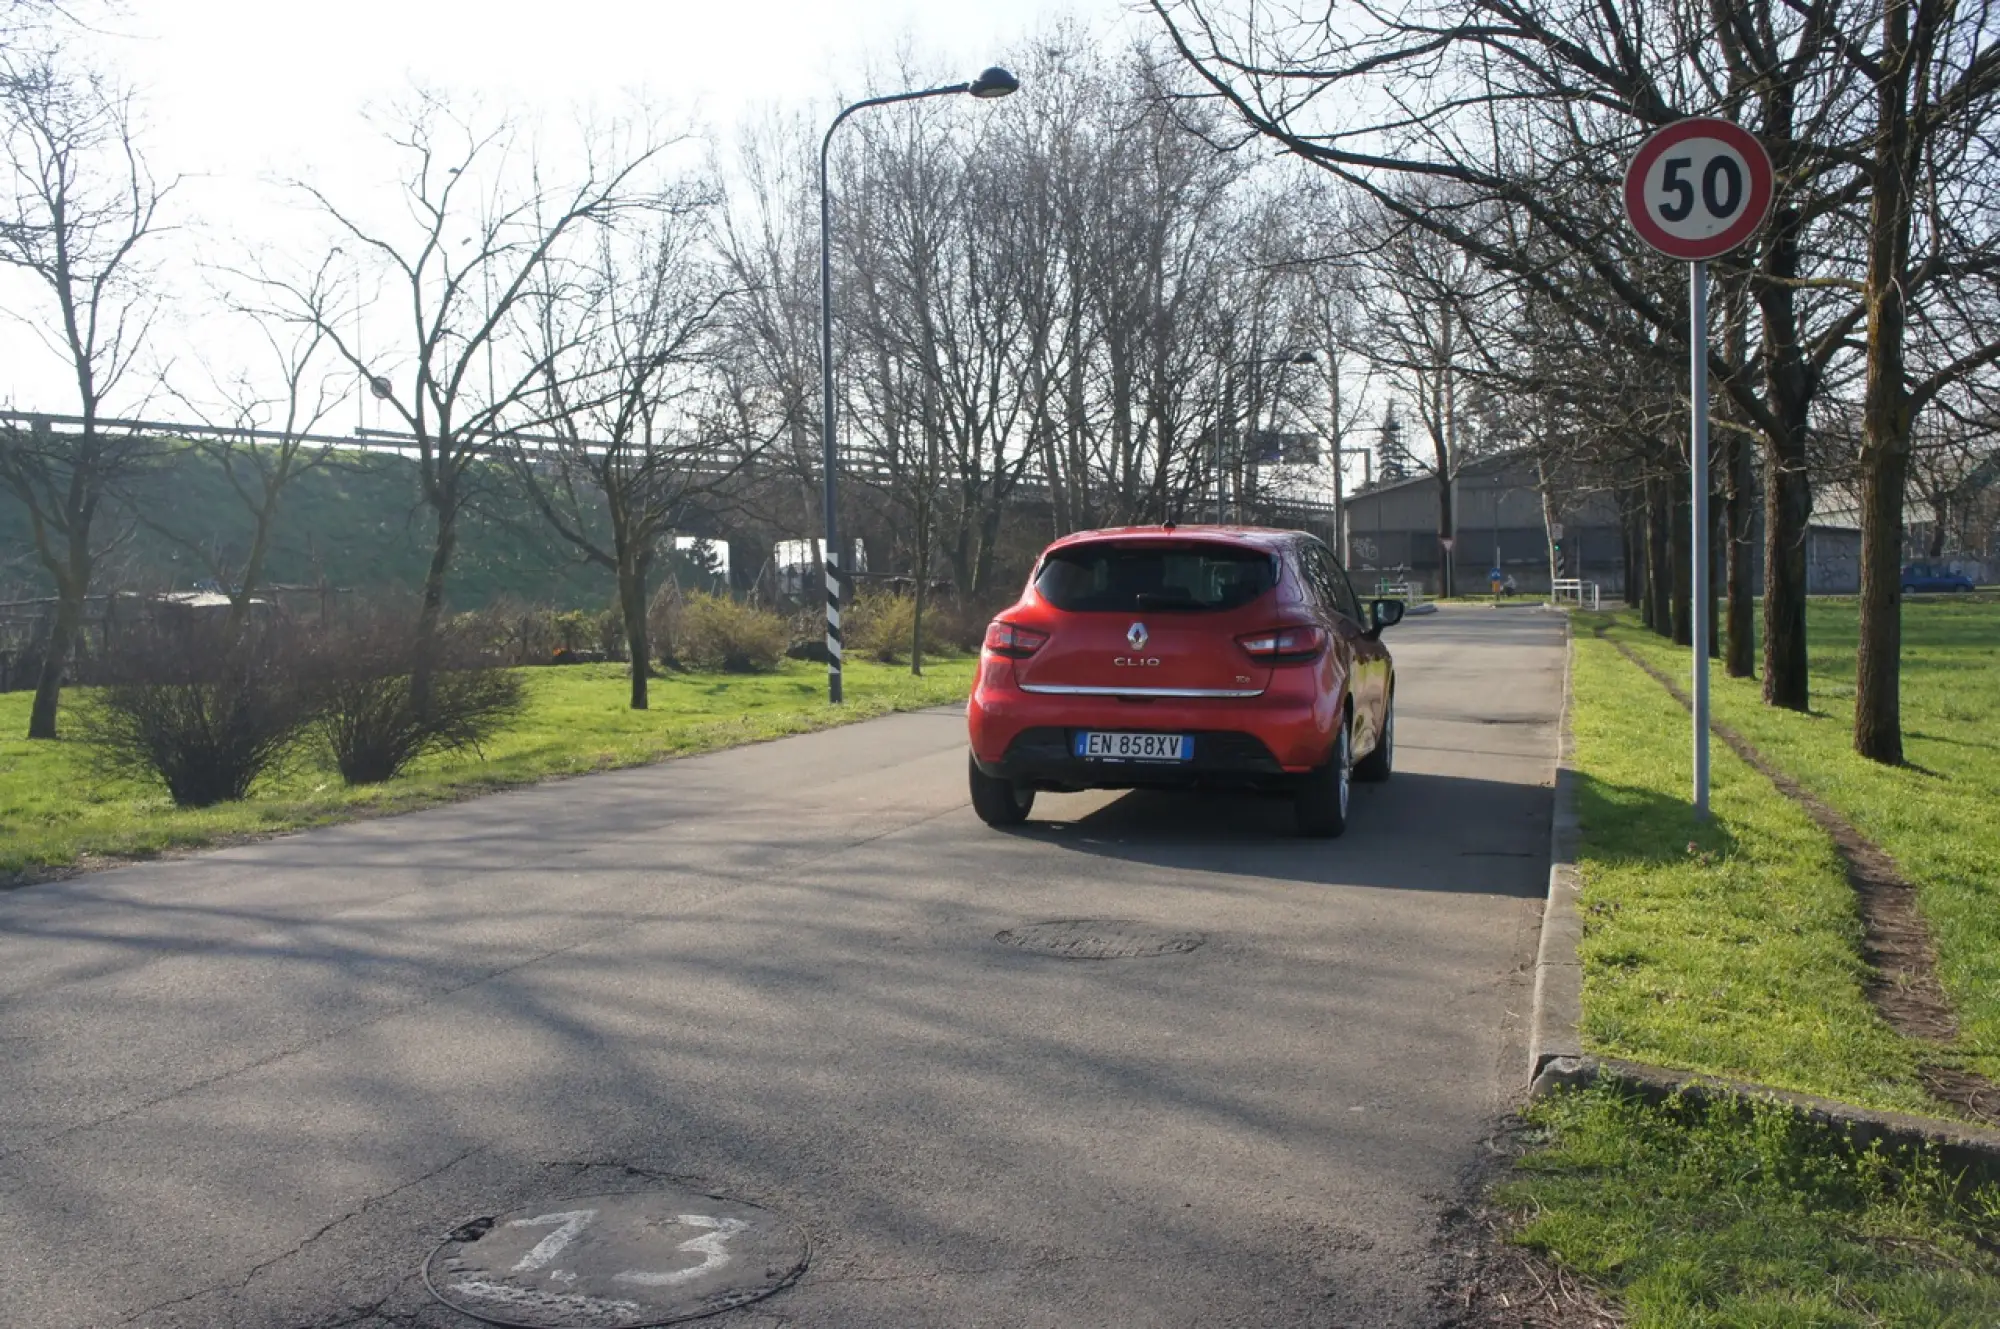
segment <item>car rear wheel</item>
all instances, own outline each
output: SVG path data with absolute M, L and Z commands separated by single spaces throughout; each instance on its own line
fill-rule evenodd
M 1295 794 L 1295 813 L 1299 834 L 1314 838 L 1334 838 L 1342 835 L 1347 825 L 1351 775 L 1351 725 L 1344 724 L 1337 735 L 1333 752 L 1328 763 L 1307 777 Z
M 1388 780 L 1392 774 L 1395 714 L 1393 695 L 1386 706 L 1381 730 L 1375 748 L 1354 767 L 1353 778 L 1362 782 L 1379 783 Z
M 976 761 L 969 756 L 968 762 L 971 799 L 976 813 L 988 826 L 1009 827 L 1020 825 L 1028 816 L 1034 803 L 1034 790 L 1025 789 L 1006 779 L 986 775 L 979 768 Z

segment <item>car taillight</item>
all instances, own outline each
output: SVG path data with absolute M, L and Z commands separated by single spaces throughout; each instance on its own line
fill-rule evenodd
M 1029 657 L 1047 641 L 1049 634 L 997 619 L 988 626 L 983 647 L 994 654 L 1011 659 L 1024 659 Z
M 1292 626 L 1272 629 L 1239 637 L 1239 645 L 1254 658 L 1271 664 L 1306 662 L 1318 658 L 1327 645 L 1327 633 L 1317 626 Z

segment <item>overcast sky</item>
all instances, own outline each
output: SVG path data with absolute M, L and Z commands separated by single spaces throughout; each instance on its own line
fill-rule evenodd
M 268 182 L 275 177 L 309 177 L 340 198 L 381 179 L 396 163 L 363 113 L 398 101 L 417 84 L 556 124 L 573 123 L 581 107 L 615 108 L 636 93 L 725 138 L 744 117 L 767 107 L 807 109 L 866 93 L 866 66 L 882 67 L 904 48 L 944 78 L 970 78 L 1012 44 L 1066 16 L 1113 45 L 1148 29 L 1120 0 L 492 0 L 129 0 L 89 43 L 140 96 L 144 148 L 159 176 L 188 176 L 171 212 L 191 228 L 165 248 L 171 287 L 197 298 L 201 287 L 191 247 L 197 238 L 210 256 L 239 239 L 280 247 L 308 221 Z M 55 365 L 15 328 L 0 332 L 8 404 L 65 413 L 76 410 Z M 17 312 L 28 291 L 0 283 L 0 299 Z M 161 327 L 162 340 L 186 339 L 185 330 Z

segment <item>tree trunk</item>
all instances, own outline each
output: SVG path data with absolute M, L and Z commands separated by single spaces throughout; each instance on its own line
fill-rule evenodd
M 57 717 L 63 678 L 82 621 L 83 595 L 74 588 L 78 583 L 69 580 L 58 588 L 58 601 L 32 704 L 28 738 L 53 740 L 58 737 Z
M 1795 280 L 1800 274 L 1803 218 L 1796 209 L 1784 208 L 1774 215 L 1765 247 L 1764 272 L 1771 279 L 1758 284 L 1756 298 L 1760 306 L 1767 405 L 1773 424 L 1765 439 L 1764 698 L 1767 704 L 1803 712 L 1809 706 L 1806 611 L 1808 589 L 1806 543 L 1811 506 L 1806 450 L 1811 401 L 1817 388 L 1814 373 L 1798 341 Z M 1778 137 L 1789 138 L 1789 119 Z
M 1726 650 L 1724 662 L 1726 676 L 1738 678 L 1755 677 L 1753 570 L 1754 510 L 1751 491 L 1754 484 L 1750 447 L 1744 436 L 1731 430 L 1723 446 L 1729 486 L 1726 504 Z
M 236 585 L 230 589 L 230 607 L 225 625 L 225 640 L 234 642 L 247 623 L 251 597 L 262 576 L 278 502 L 277 495 L 267 488 L 264 504 L 256 511 L 251 546 Z
M 1686 475 L 1682 474 L 1667 481 L 1672 496 L 1670 521 L 1671 611 L 1672 642 L 1680 647 L 1692 645 L 1692 524 L 1691 502 Z
M 1672 636 L 1673 579 L 1670 566 L 1672 503 L 1666 480 L 1656 477 L 1647 484 L 1647 590 L 1649 607 L 1648 626 L 1661 636 Z
M 1865 295 L 1868 316 L 1867 367 L 1863 399 L 1860 474 L 1862 533 L 1860 614 L 1853 738 L 1856 753 L 1878 762 L 1899 765 L 1903 762 L 1899 703 L 1901 631 L 1900 570 L 1903 506 L 1909 466 L 1913 413 L 1905 365 L 1905 295 L 1915 171 L 1919 150 L 1908 109 L 1913 75 L 1911 5 L 1907 0 L 1890 0 L 1882 16 L 1885 75 L 1877 82 L 1877 112 Z M 1927 54 L 1939 15 L 1925 8 L 1915 43 Z
M 1644 616 L 1647 603 L 1643 581 L 1642 507 L 1635 504 L 1628 494 L 1620 496 L 1622 577 L 1624 585 L 1624 599 L 1629 607 L 1641 609 Z M 1555 575 L 1553 549 L 1551 555 L 1551 577 Z
M 1936 559 L 1943 555 L 1946 541 L 1946 528 L 1950 513 L 1949 498 L 1938 495 L 1931 500 L 1932 520 L 1931 530 L 1926 544 L 1927 558 Z
M 623 615 L 631 676 L 630 709 L 643 711 L 649 708 L 650 647 L 647 617 L 648 595 L 648 570 L 644 559 L 627 557 L 621 560 L 618 572 L 620 602 Z
M 1853 740 L 1856 753 L 1880 763 L 1902 764 L 1899 697 L 1901 628 L 1900 554 L 1901 512 L 1909 458 L 1907 450 L 1866 445 L 1861 456 L 1861 505 L 1862 531 L 1860 613 Z
M 432 556 L 426 573 L 415 637 L 411 695 L 413 707 L 420 716 L 427 711 L 432 680 L 438 664 L 439 627 L 442 617 L 445 580 L 455 546 L 457 505 L 448 500 L 435 504 L 436 528 Z
M 1808 709 L 1806 613 L 1808 576 L 1806 543 L 1811 500 L 1802 445 L 1795 456 L 1779 458 L 1766 472 L 1765 587 L 1764 606 L 1764 700 L 1771 705 L 1799 711 Z
M 1706 617 L 1706 647 L 1710 659 L 1720 659 L 1723 652 L 1717 589 L 1720 584 L 1719 570 L 1721 563 L 1718 535 L 1723 525 L 1722 507 L 1714 501 L 1715 495 L 1711 494 L 1707 511 L 1709 524 L 1702 534 L 1706 552 L 1706 580 L 1697 589 L 1700 595 L 1700 610 Z

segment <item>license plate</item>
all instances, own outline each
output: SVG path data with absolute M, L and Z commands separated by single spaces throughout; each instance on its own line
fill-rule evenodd
M 1086 759 L 1173 762 L 1189 761 L 1192 754 L 1192 740 L 1189 736 L 1174 734 L 1107 732 L 1085 731 L 1075 734 L 1075 754 Z

